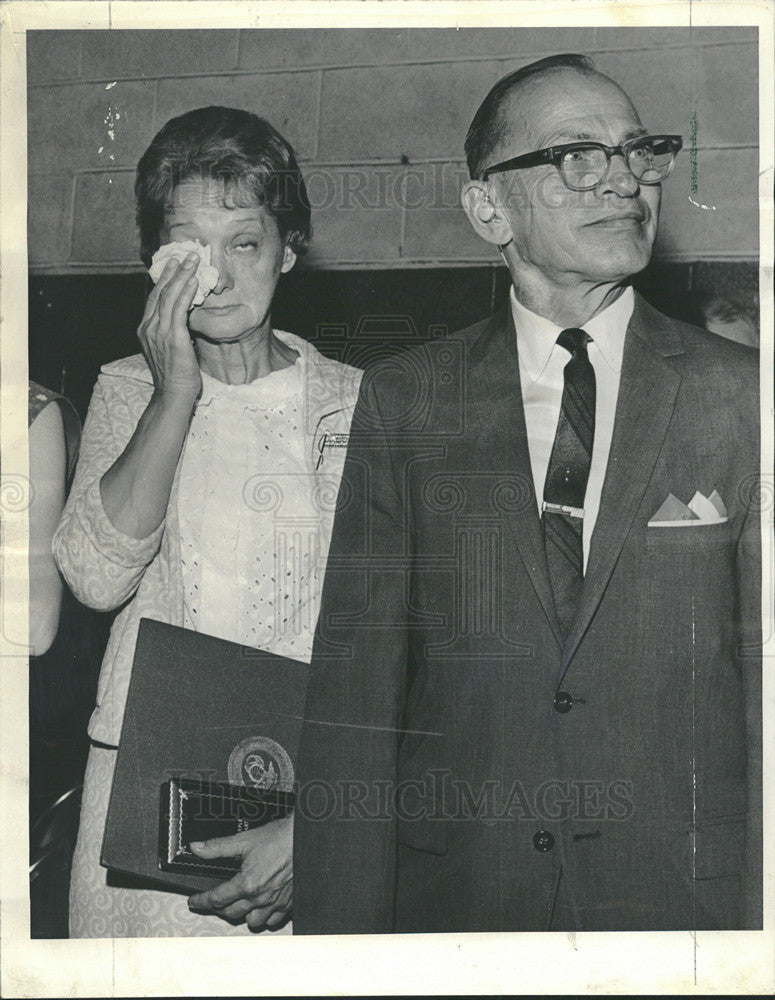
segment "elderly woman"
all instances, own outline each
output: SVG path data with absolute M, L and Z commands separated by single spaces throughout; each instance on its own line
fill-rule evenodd
M 138 332 L 143 353 L 103 366 L 90 404 L 75 481 L 53 544 L 57 562 L 79 600 L 104 611 L 120 607 L 106 651 L 89 732 L 92 741 L 71 884 L 71 937 L 241 934 L 282 925 L 290 909 L 292 820 L 280 820 L 242 839 L 242 871 L 231 881 L 191 900 L 175 893 L 110 884 L 98 859 L 139 619 L 147 616 L 304 661 L 309 661 L 333 511 L 320 509 L 320 478 L 338 490 L 343 448 L 319 458 L 326 433 L 347 433 L 361 373 L 321 356 L 307 341 L 272 328 L 271 307 L 277 282 L 306 248 L 311 234 L 309 201 L 292 148 L 266 121 L 240 110 L 208 106 L 168 121 L 139 161 L 135 189 L 144 263 L 164 244 L 193 244 L 191 254 L 174 248 L 149 296 Z M 274 552 L 272 512 L 252 501 L 246 485 L 272 479 L 280 486 L 283 515 L 317 524 L 308 542 Z M 200 258 L 207 255 L 215 273 L 202 288 Z

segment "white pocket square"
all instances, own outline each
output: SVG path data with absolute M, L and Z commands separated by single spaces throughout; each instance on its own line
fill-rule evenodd
M 709 497 L 705 497 L 701 492 L 697 491 L 687 505 L 682 502 L 671 492 L 648 523 L 648 527 L 691 527 L 724 523 L 728 520 L 726 508 L 718 492 L 714 489 Z

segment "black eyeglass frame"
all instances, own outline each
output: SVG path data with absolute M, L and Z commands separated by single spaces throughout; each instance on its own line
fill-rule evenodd
M 622 156 L 631 172 L 638 182 L 648 185 L 656 185 L 665 180 L 672 170 L 675 163 L 676 154 L 681 150 L 683 143 L 681 135 L 642 135 L 627 140 L 616 146 L 611 146 L 595 141 L 580 141 L 552 146 L 511 158 L 486 168 L 482 174 L 482 180 L 487 181 L 491 174 L 514 170 L 523 169 L 550 163 L 556 167 L 565 185 L 572 190 L 591 190 L 606 179 L 609 173 L 612 155 L 618 154 Z M 602 149 L 606 155 L 607 165 L 604 175 L 593 184 L 583 187 L 572 187 L 567 181 L 562 171 L 561 163 L 564 156 L 577 149 L 587 149 L 591 147 Z M 672 158 L 665 175 L 651 182 L 637 177 L 629 166 L 629 154 L 633 147 L 640 143 L 656 140 L 668 141 Z

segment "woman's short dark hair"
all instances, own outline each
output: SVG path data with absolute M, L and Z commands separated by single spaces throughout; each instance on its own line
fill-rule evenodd
M 305 253 L 311 238 L 311 211 L 305 185 L 291 145 L 265 120 L 247 111 L 217 106 L 211 106 L 190 111 L 167 122 L 154 138 L 138 164 L 135 183 L 136 217 L 141 239 L 141 256 L 147 267 L 160 244 L 160 238 L 174 189 L 183 181 L 196 178 L 214 179 L 223 183 L 234 202 L 263 205 L 276 220 L 281 238 L 297 254 Z

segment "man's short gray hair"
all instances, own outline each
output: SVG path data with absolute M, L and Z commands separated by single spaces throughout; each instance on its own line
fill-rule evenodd
M 597 72 L 590 57 L 578 54 L 567 53 L 546 57 L 518 69 L 505 76 L 494 85 L 478 109 L 469 128 L 464 145 L 469 174 L 472 179 L 479 179 L 493 153 L 510 137 L 510 121 L 503 111 L 504 98 L 527 77 L 556 69 L 569 68 L 588 74 Z

